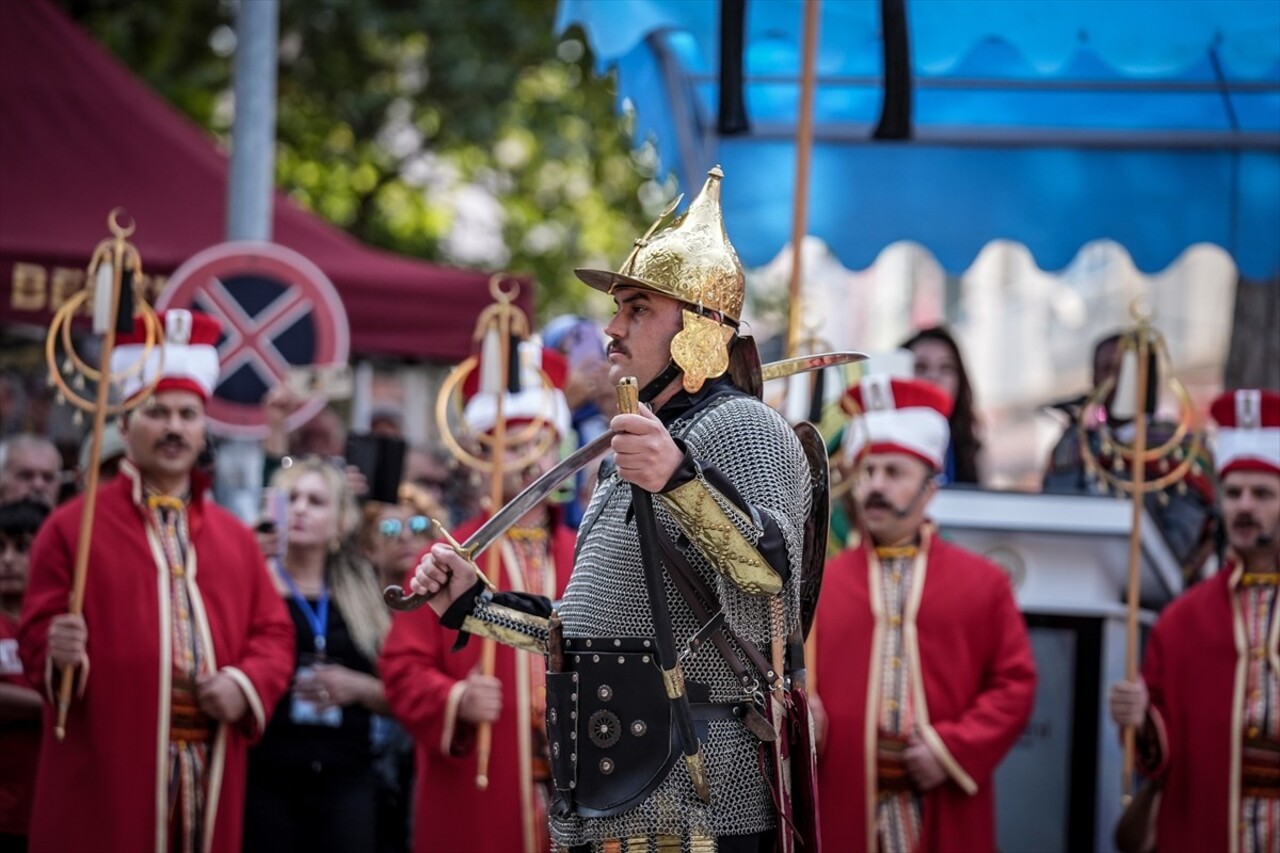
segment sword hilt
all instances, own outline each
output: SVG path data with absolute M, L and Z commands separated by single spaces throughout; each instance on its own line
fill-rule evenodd
M 408 592 L 403 586 L 394 584 L 385 588 L 383 592 L 384 603 L 394 610 L 405 612 L 418 609 L 432 599 L 436 593 L 424 595 Z M 471 563 L 479 579 L 492 591 L 496 591 L 496 586 L 474 562 L 474 547 L 465 547 L 457 541 L 438 519 L 432 518 L 431 523 L 437 534 L 449 544 L 455 552 Z
M 636 378 L 628 376 L 621 379 L 616 389 L 619 412 L 623 414 L 634 414 L 638 412 L 639 406 L 639 386 Z

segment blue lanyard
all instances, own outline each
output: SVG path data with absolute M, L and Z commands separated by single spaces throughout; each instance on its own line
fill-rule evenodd
M 327 627 L 329 611 L 329 596 L 327 584 L 323 585 L 317 608 L 313 608 L 310 603 L 302 594 L 279 560 L 274 562 L 279 573 L 286 583 L 299 606 L 312 631 L 315 651 L 320 654 L 325 653 Z

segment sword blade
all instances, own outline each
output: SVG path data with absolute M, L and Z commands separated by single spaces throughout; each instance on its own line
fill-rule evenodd
M 456 548 L 460 554 L 472 561 L 523 516 L 589 463 L 609 450 L 614 433 L 608 430 L 576 451 L 539 477 L 491 517 Z M 383 597 L 388 606 L 396 610 L 405 611 L 416 609 L 427 601 L 427 597 L 410 594 L 398 585 L 391 585 L 384 590 Z
M 567 457 L 528 486 L 510 502 L 493 515 L 464 542 L 456 550 L 472 562 L 520 518 L 558 488 L 564 482 L 594 460 L 609 451 L 614 432 L 607 431 Z M 865 360 L 866 354 L 849 351 L 808 355 L 772 362 L 762 366 L 762 375 L 765 381 L 781 378 L 808 371 Z M 403 611 L 413 610 L 426 603 L 427 597 L 414 595 L 397 585 L 391 585 L 384 590 L 383 597 L 387 605 L 393 609 Z
M 768 381 L 801 373 L 865 360 L 867 356 L 863 353 L 854 351 L 840 351 L 800 356 L 772 362 L 761 367 L 763 381 Z
M 592 461 L 608 452 L 614 434 L 611 430 L 607 431 L 578 450 L 539 477 L 496 513 L 462 543 L 460 550 L 471 559 L 481 553 L 494 541 L 509 529 L 511 525 L 553 492 L 562 484 Z

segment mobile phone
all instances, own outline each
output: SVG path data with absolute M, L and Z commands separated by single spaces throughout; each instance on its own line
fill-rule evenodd
M 289 368 L 284 377 L 284 383 L 295 395 L 308 398 L 319 396 L 330 400 L 351 398 L 354 391 L 354 379 L 351 365 L 344 363 L 318 365 L 296 365 Z
M 357 468 L 364 477 L 368 487 L 365 499 L 391 504 L 397 503 L 399 486 L 402 476 L 407 445 L 405 439 L 368 433 L 354 433 L 348 436 L 346 448 L 346 461 Z

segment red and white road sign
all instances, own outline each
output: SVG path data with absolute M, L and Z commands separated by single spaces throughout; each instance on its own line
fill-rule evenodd
M 343 304 L 331 282 L 316 265 L 292 249 L 267 242 L 241 241 L 218 244 L 193 256 L 171 276 L 157 301 L 156 309 L 189 308 L 209 313 L 223 324 L 223 337 L 218 346 L 222 376 L 206 411 L 213 431 L 218 435 L 241 438 L 262 438 L 266 428 L 261 399 L 269 389 L 284 382 L 286 371 L 295 366 L 347 363 L 349 356 L 349 325 Z M 323 398 L 313 398 L 289 418 L 287 428 L 293 429 L 309 420 L 326 405 Z

